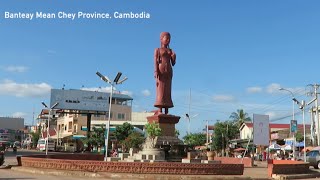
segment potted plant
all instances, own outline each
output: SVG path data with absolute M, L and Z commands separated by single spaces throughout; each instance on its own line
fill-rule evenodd
M 156 144 L 155 140 L 156 140 L 157 137 L 161 135 L 161 127 L 160 129 L 159 124 L 152 122 L 154 123 L 149 123 L 145 125 L 147 133 L 148 139 L 149 139 L 151 144 L 149 145 L 152 146 L 148 148 L 155 148 Z

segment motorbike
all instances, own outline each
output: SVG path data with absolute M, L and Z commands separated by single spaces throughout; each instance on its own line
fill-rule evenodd
M 3 165 L 5 161 L 4 160 L 4 151 L 0 151 L 0 166 L 2 166 Z
M 15 145 L 13 148 L 13 152 L 16 153 L 17 151 L 17 147 Z

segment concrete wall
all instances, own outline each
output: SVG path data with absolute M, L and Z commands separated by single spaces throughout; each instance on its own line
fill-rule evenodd
M 248 126 L 244 126 L 242 130 L 240 132 L 240 139 L 251 139 L 252 137 L 252 132 L 253 128 L 249 128 Z
M 244 167 L 253 167 L 253 159 L 249 158 L 242 158 L 244 159 L 240 158 L 226 157 L 214 157 L 214 160 L 221 161 L 222 164 L 244 164 Z
M 143 125 L 147 124 L 147 117 L 150 116 L 154 115 L 154 112 L 132 112 L 132 117 L 131 124 L 134 125 L 140 125 L 145 126 Z
M 268 160 L 268 176 L 271 178 L 273 174 L 307 174 L 309 171 L 309 163 L 305 163 L 301 161 L 283 160 Z
M 101 155 L 87 154 L 56 154 L 47 156 L 43 155 L 17 156 L 18 165 L 26 167 L 53 169 L 69 170 L 85 172 L 95 172 L 118 173 L 143 174 L 161 174 L 182 175 L 185 177 L 185 175 L 243 175 L 244 168 L 243 164 L 202 164 L 167 162 L 156 162 L 152 163 L 138 162 L 104 162 Z M 151 177 L 141 179 L 156 179 L 154 175 Z M 123 179 L 117 175 L 112 178 L 118 177 L 118 179 Z M 180 178 L 173 178 L 176 179 L 182 179 Z M 170 176 L 169 179 L 173 179 Z M 124 179 L 130 179 L 129 177 Z

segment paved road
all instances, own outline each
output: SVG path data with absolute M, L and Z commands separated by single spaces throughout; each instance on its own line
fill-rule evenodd
M 22 172 L 9 169 L 0 169 L 0 180 L 17 180 L 21 179 L 26 180 L 32 179 L 33 180 L 62 180 L 60 179 L 67 180 L 88 180 L 88 177 L 83 177 L 75 176 L 77 177 L 67 176 L 60 176 L 54 175 L 42 174 L 26 172 Z M 4 165 L 13 165 L 13 166 L 17 165 L 16 155 L 26 155 L 39 154 L 43 154 L 46 152 L 42 152 L 34 150 L 18 149 L 17 153 L 13 153 L 12 149 L 9 149 L 9 150 L 5 152 L 5 161 Z M 60 152 L 48 152 L 48 154 L 53 154 L 58 153 Z
M 45 152 L 33 150 L 19 149 L 18 149 L 16 153 L 13 152 L 11 148 L 6 151 L 5 152 L 5 161 L 4 165 L 17 165 L 17 163 L 16 156 L 19 155 L 24 155 L 45 154 Z M 60 152 L 48 152 L 48 154 L 55 154 Z
M 36 174 L 24 172 L 14 171 L 10 169 L 0 169 L 0 180 L 18 180 L 22 179 L 25 180 L 62 180 L 60 179 L 67 180 L 88 180 L 88 178 L 86 177 L 79 177 L 65 176 L 61 177 L 61 176 L 48 175 Z

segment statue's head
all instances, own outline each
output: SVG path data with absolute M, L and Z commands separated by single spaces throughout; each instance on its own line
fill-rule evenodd
M 160 34 L 160 38 L 161 44 L 163 44 L 167 46 L 168 46 L 170 42 L 171 36 L 169 32 L 163 32 Z

